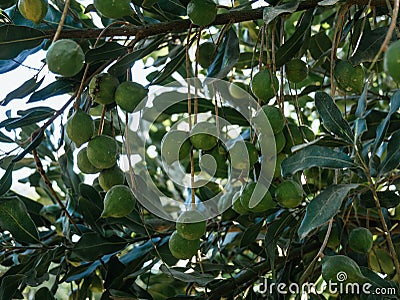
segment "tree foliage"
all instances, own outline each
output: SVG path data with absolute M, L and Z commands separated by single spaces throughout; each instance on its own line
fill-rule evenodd
M 322 283 L 321 271 L 325 256 L 345 255 L 361 268 L 362 278 L 377 288 L 396 288 L 396 295 L 387 295 L 387 299 L 399 299 L 400 265 L 400 234 L 397 226 L 400 214 L 399 176 L 400 150 L 400 94 L 397 83 L 384 68 L 384 51 L 398 39 L 398 1 L 266 1 L 262 7 L 254 7 L 260 1 L 215 1 L 218 14 L 212 23 L 203 27 L 192 24 L 187 15 L 188 0 L 132 0 L 129 15 L 113 20 L 96 11 L 96 3 L 84 5 L 75 0 L 67 1 L 50 0 L 45 18 L 37 24 L 24 18 L 14 1 L 3 1 L 0 22 L 0 73 L 5 74 L 21 66 L 28 57 L 51 46 L 53 39 L 72 39 L 80 45 L 85 55 L 85 66 L 73 77 L 53 76 L 43 60 L 43 68 L 2 99 L 0 105 L 7 110 L 7 118 L 0 121 L 0 144 L 5 150 L 0 155 L 1 176 L 0 181 L 0 299 L 54 299 L 58 297 L 76 299 L 158 299 L 285 298 L 275 288 L 272 295 L 257 292 L 263 284 Z M 98 179 L 98 175 L 83 174 L 77 166 L 78 154 L 88 144 L 78 147 L 65 132 L 66 120 L 77 110 L 90 113 L 96 133 L 111 136 L 117 143 L 121 152 L 118 164 L 122 167 L 124 157 L 141 153 L 146 162 L 127 169 L 124 185 L 130 185 L 137 199 L 141 195 L 150 199 L 154 208 L 135 200 L 135 208 L 122 217 L 102 217 L 105 195 L 113 179 Z M 163 139 L 179 123 L 197 113 L 205 115 L 211 124 L 215 115 L 227 121 L 237 134 L 226 134 L 226 144 L 219 143 L 211 149 L 186 149 L 186 154 L 178 153 L 182 169 L 190 179 L 202 169 L 208 172 L 207 156 L 217 160 L 207 184 L 190 188 L 179 185 L 172 180 L 177 175 L 164 167 L 161 154 Z M 156 215 L 153 210 L 161 207 L 178 216 L 177 208 L 189 207 L 194 200 L 198 205 L 217 195 L 223 195 L 218 201 L 218 214 L 208 220 L 206 233 L 202 236 L 198 254 L 187 260 L 178 260 L 170 253 L 169 240 L 175 229 L 175 222 Z M 124 113 L 115 103 L 99 105 L 94 97 L 98 75 L 107 72 L 122 82 L 134 80 L 143 74 L 132 74 L 132 67 L 141 60 L 150 71 L 146 77 L 148 84 L 140 93 L 152 94 L 157 118 L 139 104 L 133 114 Z M 273 88 L 272 99 L 257 99 L 259 106 L 274 106 L 284 114 L 284 129 L 274 134 L 275 141 L 282 139 L 284 144 L 278 151 L 269 136 L 258 135 L 255 113 L 248 96 L 255 90 L 252 79 L 261 70 L 279 80 L 278 88 L 261 85 L 261 89 Z M 240 192 L 252 181 L 268 185 L 268 211 L 257 211 L 251 199 L 241 201 Z M 302 203 L 294 208 L 275 198 L 275 191 L 281 183 L 289 180 L 299 183 L 303 190 Z M 365 253 L 356 252 L 348 244 L 349 232 L 359 227 L 368 228 L 374 236 L 372 249 Z M 218 79 L 228 82 L 225 90 L 217 88 L 211 97 L 187 98 L 187 83 L 201 90 L 203 83 Z M 235 144 L 246 140 L 245 149 L 250 162 L 255 152 L 255 159 L 242 174 L 232 168 Z M 305 79 L 294 83 L 286 77 L 286 63 L 299 58 L 308 65 Z M 180 205 L 170 206 L 141 179 L 144 169 L 162 194 L 174 199 Z M 142 121 L 153 120 L 145 137 L 136 134 L 127 120 Z M 31 198 L 22 195 L 12 186 L 16 181 L 29 184 L 36 192 Z M 60 109 L 54 109 L 47 99 L 61 95 L 64 99 Z M 332 299 L 338 295 L 326 293 L 307 296 L 311 299 Z M 199 51 L 204 42 L 213 43 L 215 50 L 207 53 Z M 18 100 L 37 105 L 25 110 Z M 376 299 L 371 295 L 361 294 L 355 299 Z M 244 109 L 254 112 L 250 119 L 244 116 Z M 269 182 L 262 170 L 272 171 Z M 17 170 L 24 170 L 25 177 L 16 177 Z M 55 79 L 45 85 L 45 77 Z M 273 152 L 263 152 L 273 144 Z M 175 89 L 159 89 L 166 85 Z M 140 153 L 142 141 L 146 149 Z M 237 179 L 228 185 L 231 176 Z

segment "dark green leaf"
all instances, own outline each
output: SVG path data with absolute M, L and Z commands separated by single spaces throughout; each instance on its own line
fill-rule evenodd
M 0 142 L 5 143 L 14 143 L 14 140 L 13 140 L 9 137 L 4 134 L 5 133 L 0 132 Z
M 53 300 L 55 299 L 53 295 L 47 287 L 41 287 L 35 294 L 35 300 Z
M 249 245 L 255 241 L 262 227 L 263 223 L 262 221 L 246 229 L 243 234 L 240 243 L 240 248 L 245 247 Z
M 23 158 L 25 157 L 25 155 L 34 149 L 39 146 L 43 139 L 44 135 L 43 131 L 40 131 L 25 149 L 20 153 L 16 156 L 14 158 L 11 162 L 15 163 L 19 161 Z
M 26 276 L 27 275 L 21 274 L 17 274 L 13 275 L 9 275 L 4 277 L 1 282 L 0 289 L 0 299 L 5 300 L 10 300 L 14 299 L 14 295 L 22 281 Z
M 34 48 L 40 45 L 44 38 L 44 34 L 42 31 L 29 27 L 24 26 L 6 25 L 2 25 L 0 28 L 0 60 L 7 60 L 12 59 L 16 57 L 24 50 Z
M 78 257 L 84 260 L 92 261 L 96 260 L 104 255 L 116 252 L 122 249 L 127 245 L 127 241 L 121 238 L 116 236 L 112 236 L 107 238 L 103 237 L 96 233 L 90 232 L 82 235 L 81 239 L 77 242 L 73 248 L 72 253 Z
M 396 191 L 378 191 L 377 194 L 380 203 L 382 207 L 389 208 L 393 208 L 400 204 L 400 196 L 399 196 L 394 192 Z M 363 207 L 368 208 L 376 208 L 375 200 L 371 191 L 369 191 L 360 195 L 359 196 L 360 203 Z
M 326 129 L 333 133 L 342 138 L 351 144 L 353 144 L 353 134 L 349 125 L 347 121 L 345 121 L 339 109 L 336 105 L 331 97 L 327 93 L 323 92 L 317 92 L 315 95 L 315 102 L 316 108 L 322 119 L 324 125 Z
M 239 41 L 235 31 L 232 27 L 226 33 L 224 39 L 222 43 L 218 48 L 218 50 L 213 62 L 207 71 L 207 78 L 224 78 L 238 61 L 240 56 Z
M 16 197 L 6 198 L 0 199 L 0 227 L 4 230 L 6 230 L 10 232 L 15 240 L 19 242 L 24 244 L 31 243 L 40 243 L 38 233 L 35 225 L 28 213 L 26 208 L 24 204 L 20 199 Z
M 400 130 L 394 133 L 391 137 L 388 143 L 387 147 L 387 151 L 386 155 L 384 159 L 381 163 L 378 168 L 378 175 L 381 176 L 393 170 L 399 166 L 400 162 Z
M 348 192 L 352 189 L 356 188 L 358 186 L 355 184 L 350 184 L 346 185 L 332 185 L 328 187 L 324 190 L 317 196 L 308 204 L 306 209 L 306 213 L 298 230 L 298 234 L 300 239 L 304 239 L 311 231 L 326 223 L 330 219 L 336 215 L 340 208 L 342 202 L 345 198 Z
M 54 96 L 56 96 L 73 92 L 77 85 L 77 82 L 74 82 L 70 80 L 62 79 L 60 79 L 50 84 L 42 89 L 35 92 L 31 95 L 28 101 L 28 103 L 30 103 L 44 100 Z
M 14 119 L 10 122 L 5 124 L 5 129 L 9 131 L 13 129 L 19 128 L 28 125 L 34 124 L 49 118 L 50 117 L 54 114 L 54 111 L 49 111 L 51 112 L 46 111 L 42 111 L 38 109 L 39 110 L 34 110 L 27 114 L 19 118 Z
M 161 72 L 158 73 L 160 74 L 156 77 L 154 79 L 150 84 L 152 85 L 156 85 L 162 83 L 172 75 L 182 64 L 185 60 L 186 56 L 185 47 L 182 47 L 182 48 L 165 66 Z
M 367 125 L 367 123 L 365 119 L 361 118 L 362 119 L 358 118 L 354 121 L 354 127 L 355 139 L 356 143 L 358 140 L 362 135 L 362 134 L 368 130 Z
M 21 99 L 27 96 L 36 90 L 42 83 L 44 79 L 44 77 L 40 80 L 38 82 L 36 77 L 33 77 L 25 82 L 19 87 L 13 91 L 11 92 L 2 100 L 1 105 L 4 106 L 8 104 L 11 100 L 16 99 Z
M 10 163 L 7 168 L 5 173 L 3 175 L 0 180 L 0 196 L 5 194 L 11 188 L 12 182 L 12 172 L 14 167 L 14 163 Z
M 192 271 L 189 273 L 185 273 L 181 271 L 180 272 L 180 268 L 169 268 L 165 265 L 164 264 L 160 266 L 160 270 L 164 273 L 172 277 L 181 281 L 191 283 L 189 282 L 194 282 L 202 286 L 206 285 L 210 282 L 214 280 L 214 276 L 207 274 L 202 274 L 196 271 Z
M 285 13 L 291 13 L 295 12 L 298 7 L 299 3 L 299 1 L 292 1 L 294 2 L 285 3 L 281 5 L 275 6 L 268 6 L 264 8 L 263 13 L 263 20 L 266 25 L 267 25 L 272 21 L 278 16 Z
M 311 54 L 312 57 L 316 60 L 320 59 L 322 55 L 326 53 L 332 47 L 332 43 L 330 39 L 326 34 L 325 32 L 321 31 L 311 37 L 310 42 L 309 50 Z
M 85 58 L 86 63 L 90 63 L 97 62 L 107 61 L 115 59 L 121 56 L 126 54 L 127 50 L 127 48 L 115 42 L 108 42 L 103 45 L 99 47 L 92 49 L 91 49 L 86 53 Z
M 282 174 L 284 177 L 292 175 L 299 171 L 301 171 L 313 167 L 319 167 L 336 169 L 349 168 L 353 168 L 357 166 L 347 154 L 340 152 L 335 151 L 329 148 L 313 145 L 300 150 L 287 158 L 282 162 L 281 167 Z

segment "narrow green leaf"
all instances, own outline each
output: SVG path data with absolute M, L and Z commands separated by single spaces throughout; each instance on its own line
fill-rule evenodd
M 0 28 L 0 60 L 7 60 L 12 59 L 16 57 L 24 50 L 34 48 L 40 45 L 44 39 L 44 33 L 41 31 L 30 27 L 24 26 L 6 25 L 2 25 Z
M 11 188 L 12 182 L 12 172 L 14 167 L 14 163 L 10 163 L 7 168 L 5 173 L 0 180 L 0 196 L 5 194 Z
M 186 273 L 180 270 L 183 268 L 169 268 L 165 265 L 164 264 L 160 266 L 160 270 L 165 274 L 184 282 L 194 282 L 202 286 L 204 286 L 214 280 L 214 276 L 213 276 L 209 274 L 202 274 L 196 271 L 191 271 L 190 273 Z
M 23 244 L 36 243 L 40 243 L 38 234 L 36 226 L 31 218 L 27 212 L 27 210 L 23 202 L 19 198 L 15 197 L 7 198 L 0 199 L 0 227 L 4 230 L 6 230 L 10 232 L 15 240 Z
M 53 300 L 55 299 L 53 295 L 47 287 L 41 287 L 35 294 L 35 300 Z
M 0 132 L 0 142 L 5 143 L 14 143 L 14 140 L 4 134 L 5 133 Z
M 108 42 L 103 45 L 99 47 L 92 49 L 89 50 L 85 55 L 85 59 L 86 63 L 90 63 L 106 61 L 112 60 L 117 58 L 127 53 L 127 48 L 123 46 L 116 42 Z
M 84 260 L 92 261 L 96 260 L 104 255 L 116 252 L 122 249 L 127 245 L 127 241 L 117 236 L 112 236 L 107 238 L 103 237 L 98 234 L 93 232 L 89 232 L 82 235 L 81 239 L 76 243 L 71 252 L 78 257 Z
M 309 203 L 306 209 L 306 213 L 298 230 L 298 236 L 303 239 L 313 230 L 326 223 L 330 219 L 337 214 L 343 201 L 350 190 L 355 188 L 359 185 L 353 184 L 349 184 L 347 185 L 332 185 L 328 187 L 324 190 Z
M 315 95 L 315 102 L 316 108 L 318 112 L 322 119 L 324 125 L 326 129 L 333 133 L 342 138 L 351 144 L 353 144 L 353 134 L 351 130 L 350 126 L 346 120 L 342 116 L 342 114 L 339 109 L 336 105 L 333 100 L 327 93 L 323 92 L 317 92 Z
M 400 130 L 397 130 L 391 137 L 388 143 L 387 147 L 387 151 L 386 155 L 384 159 L 381 163 L 378 168 L 378 176 L 382 176 L 398 167 L 400 163 Z
M 282 176 L 286 177 L 295 174 L 296 172 L 304 170 L 313 167 L 319 167 L 336 169 L 349 168 L 353 168 L 358 167 L 347 154 L 340 152 L 335 151 L 329 148 L 313 145 L 301 150 L 292 155 L 287 158 L 282 162 L 281 167 Z
M 21 274 L 17 274 L 13 275 L 9 275 L 4 277 L 1 282 L 0 289 L 0 299 L 5 300 L 10 300 L 14 299 L 14 295 L 22 281 L 26 276 L 27 275 Z
M 28 101 L 28 103 L 30 103 L 44 100 L 54 96 L 56 96 L 73 92 L 76 87 L 77 83 L 73 81 L 64 79 L 60 79 L 39 90 L 33 93 L 30 97 Z
M 240 248 L 245 247 L 249 245 L 255 241 L 262 227 L 263 223 L 262 221 L 246 229 L 243 234 L 240 243 Z
M 40 131 L 39 133 L 23 151 L 13 158 L 12 162 L 15 163 L 19 161 L 25 157 L 25 155 L 34 149 L 39 146 L 43 139 L 44 135 L 43 131 Z
M 309 50 L 311 54 L 312 57 L 316 60 L 320 59 L 321 57 L 326 55 L 327 52 L 331 49 L 332 45 L 332 43 L 330 39 L 324 31 L 321 31 L 311 37 L 310 42 Z
M 185 60 L 186 56 L 185 48 L 183 46 L 182 48 L 171 61 L 168 62 L 159 74 L 158 76 L 154 78 L 152 82 L 149 84 L 153 85 L 156 85 L 161 83 L 172 75 L 182 64 Z
M 13 129 L 19 128 L 23 126 L 34 124 L 43 120 L 47 119 L 53 115 L 54 111 L 49 112 L 45 111 L 38 110 L 36 111 L 32 111 L 29 113 L 19 118 L 13 120 L 5 125 L 5 129 L 9 131 Z
M 36 90 L 42 83 L 44 79 L 44 77 L 40 80 L 38 82 L 36 77 L 33 77 L 25 82 L 19 87 L 13 91 L 8 94 L 7 95 L 1 102 L 0 105 L 4 106 L 14 99 L 21 99 L 27 96 Z
M 400 204 L 400 196 L 399 196 L 393 191 L 385 190 L 387 191 L 377 191 L 377 194 L 381 207 L 388 208 L 393 208 Z M 367 191 L 367 192 L 358 195 L 360 203 L 363 207 L 368 208 L 376 208 L 375 200 L 371 191 Z
M 285 13 L 291 13 L 295 12 L 298 7 L 299 3 L 299 1 L 292 1 L 294 2 L 285 3 L 281 5 L 275 6 L 268 6 L 264 8 L 263 13 L 263 20 L 266 25 L 267 25 L 272 21 L 278 16 Z

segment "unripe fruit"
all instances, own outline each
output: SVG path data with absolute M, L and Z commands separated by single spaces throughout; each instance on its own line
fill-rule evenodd
M 100 104 L 105 105 L 110 104 L 114 102 L 114 98 L 115 92 L 119 84 L 118 79 L 110 74 L 106 73 L 101 73 L 94 76 L 90 82 L 89 87 L 89 91 L 90 95 L 94 101 Z
M 192 144 L 196 149 L 206 150 L 210 150 L 216 146 L 218 140 L 217 135 L 218 133 L 215 124 L 210 123 L 206 122 L 200 122 L 193 126 L 193 127 L 190 133 L 190 141 Z
M 264 113 L 267 118 L 272 130 L 275 135 L 282 131 L 284 127 L 284 118 L 279 108 L 274 106 L 267 105 L 263 105 L 260 111 L 258 111 L 253 120 L 256 126 L 260 128 L 265 128 L 266 125 L 262 123 L 266 120 L 260 115 Z
M 118 145 L 116 141 L 111 137 L 104 135 L 100 135 L 95 137 L 88 143 L 87 150 L 87 156 L 92 165 L 100 169 L 106 169 L 110 168 L 115 165 L 118 157 Z
M 111 188 L 106 194 L 104 200 L 104 208 L 101 217 L 104 218 L 111 217 L 115 218 L 119 218 L 127 216 L 133 210 L 136 201 L 134 196 L 129 187 L 124 185 L 116 185 Z
M 98 180 L 99 178 L 99 184 L 104 191 L 107 191 L 116 185 L 123 185 L 125 180 L 125 175 L 123 171 L 116 165 L 111 168 L 102 170 L 99 175 Z
M 274 74 L 271 74 L 270 70 L 262 70 L 255 74 L 251 82 L 251 89 L 255 96 L 266 102 L 275 96 L 278 91 L 279 87 L 279 82 L 277 78 Z
M 73 115 L 68 118 L 66 125 L 66 132 L 70 140 L 74 142 L 78 148 L 79 147 L 86 142 L 93 136 L 94 132 L 94 123 L 90 115 L 86 113 L 79 108 Z
M 198 62 L 201 67 L 205 69 L 206 69 L 211 65 L 214 54 L 216 48 L 214 44 L 215 43 L 209 42 L 204 42 L 206 43 L 202 43 L 199 47 L 199 57 Z
M 243 207 L 247 208 L 253 212 L 263 212 L 275 207 L 278 205 L 274 202 L 270 193 L 265 186 L 260 183 L 253 182 L 247 185 L 243 190 L 241 195 L 239 199 Z M 258 188 L 255 187 L 258 186 Z
M 233 206 L 232 204 L 232 209 L 236 212 L 241 215 L 247 214 L 249 212 L 249 208 L 243 206 L 241 201 L 240 200 L 240 192 L 236 192 L 233 197 L 232 200 Z
M 138 83 L 129 81 L 125 81 L 120 84 L 117 88 L 115 92 L 115 101 L 118 106 L 123 110 L 127 112 L 132 113 L 140 102 L 147 96 L 148 90 L 144 87 Z
M 166 134 L 165 134 L 161 142 L 161 153 L 163 158 L 168 165 L 173 163 L 174 161 L 181 160 L 187 157 L 189 157 L 191 148 L 191 144 L 189 140 L 189 136 L 186 132 L 178 130 L 171 130 Z
M 396 41 L 390 45 L 385 53 L 384 58 L 384 69 L 398 84 L 400 81 L 400 41 Z
M 70 77 L 74 76 L 79 73 L 82 69 L 84 65 L 85 56 L 83 51 L 79 44 L 72 40 L 66 39 L 55 41 L 51 46 L 50 46 L 46 54 L 46 59 L 49 70 L 54 73 L 66 77 Z
M 190 240 L 194 240 L 198 239 L 204 235 L 206 231 L 206 222 L 203 215 L 199 212 L 194 210 L 192 211 L 185 211 L 178 217 L 176 225 L 176 229 L 179 235 L 185 239 Z
M 373 245 L 373 236 L 369 229 L 361 227 L 354 229 L 350 231 L 349 238 L 349 245 L 352 250 L 356 252 L 363 253 L 368 253 L 371 249 Z
M 78 152 L 77 159 L 77 165 L 81 172 L 87 174 L 93 174 L 97 173 L 101 171 L 101 169 L 97 168 L 91 164 L 87 156 L 87 148 L 85 147 Z
M 178 259 L 189 259 L 194 256 L 197 252 L 199 248 L 201 243 L 199 239 L 193 240 L 188 240 L 179 235 L 177 231 L 174 231 L 170 238 L 169 243 L 169 248 L 173 256 Z
M 279 184 L 275 191 L 275 196 L 277 201 L 282 207 L 289 208 L 294 208 L 300 205 L 301 202 L 303 198 L 303 190 L 301 186 L 296 182 L 292 180 L 288 180 Z
M 354 92 L 358 94 L 362 93 L 364 82 L 364 72 L 363 68 L 359 65 L 354 67 L 347 61 L 340 61 L 336 63 L 334 70 L 334 76 L 340 89 L 349 92 Z
M 336 255 L 334 256 L 324 256 L 322 262 L 322 276 L 325 281 L 328 282 L 330 281 L 334 283 L 365 283 L 369 280 L 363 276 L 359 267 L 357 263 L 353 260 L 347 256 L 341 255 Z
M 306 63 L 300 59 L 293 59 L 286 64 L 286 75 L 288 80 L 294 83 L 298 83 L 302 81 L 307 78 L 308 74 L 308 68 Z
M 108 18 L 112 18 L 115 19 L 120 18 L 131 15 L 132 11 L 132 9 L 130 5 L 131 1 L 129 0 L 94 0 L 94 5 L 97 11 L 102 15 Z
M 48 9 L 48 4 L 47 0 L 19 0 L 18 3 L 18 8 L 21 14 L 24 18 L 33 22 L 36 24 L 38 24 L 43 20 L 47 13 Z
M 276 151 L 277 154 L 281 152 L 284 148 L 286 144 L 286 140 L 285 136 L 282 131 L 274 135 L 275 139 Z
M 213 1 L 209 0 L 191 0 L 188 5 L 187 8 L 187 13 L 192 23 L 199 26 L 206 26 L 213 22 L 215 20 L 217 13 L 217 7 L 216 5 Z
M 256 147 L 251 142 L 245 141 L 236 141 L 232 147 L 229 151 L 231 166 L 236 169 L 241 170 L 246 169 L 251 169 L 255 164 L 258 160 L 259 156 Z

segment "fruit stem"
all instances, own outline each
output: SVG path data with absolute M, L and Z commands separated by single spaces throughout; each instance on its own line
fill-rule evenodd
M 70 3 L 70 0 L 66 0 L 65 3 L 63 12 L 61 17 L 55 34 L 53 38 L 53 43 L 57 41 L 59 39 L 61 31 L 65 21 L 68 11 Z

